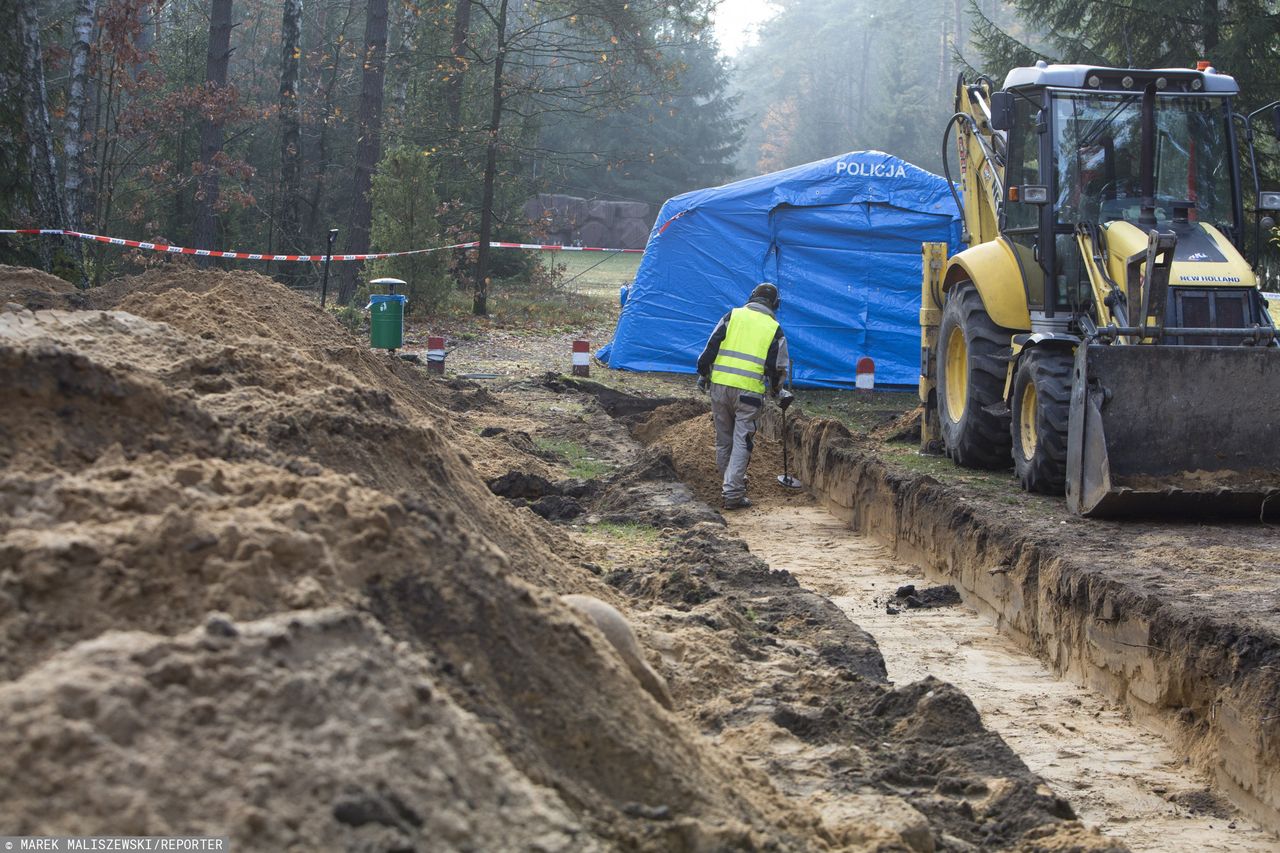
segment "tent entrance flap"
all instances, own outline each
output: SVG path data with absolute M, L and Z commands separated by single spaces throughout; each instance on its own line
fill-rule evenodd
M 1068 438 L 1067 496 L 1070 509 L 1087 516 L 1101 517 L 1170 515 L 1280 517 L 1280 407 L 1280 348 L 1255 346 L 1219 347 L 1152 345 L 1104 345 L 1095 343 L 1077 348 Z

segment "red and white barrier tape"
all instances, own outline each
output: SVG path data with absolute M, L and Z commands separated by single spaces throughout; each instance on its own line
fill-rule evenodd
M 206 257 L 257 261 L 322 262 L 327 258 L 332 261 L 362 261 L 427 253 L 447 250 L 478 248 L 480 242 L 469 242 L 407 251 L 380 253 L 320 255 L 293 255 L 254 253 L 198 249 L 176 246 L 168 244 L 123 239 L 63 229 L 0 229 L 0 234 L 39 236 L 66 236 L 115 245 L 167 253 Z M 556 251 L 575 251 L 629 253 L 643 253 L 642 249 L 625 249 L 500 242 L 489 242 L 490 248 L 511 248 Z
M 644 249 L 609 248 L 595 247 L 568 246 L 549 244 L 534 244 L 503 242 L 490 242 L 490 248 L 509 248 L 556 251 L 577 251 L 623 253 L 643 253 Z M 477 242 L 469 245 L 478 246 Z

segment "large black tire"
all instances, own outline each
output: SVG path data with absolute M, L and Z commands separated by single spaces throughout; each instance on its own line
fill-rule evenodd
M 1028 491 L 1061 496 L 1065 488 L 1069 411 L 1074 363 L 1073 353 L 1061 348 L 1031 350 L 1021 357 L 1014 379 L 1012 396 L 1010 432 L 1015 470 L 1022 487 Z
M 960 465 L 972 468 L 994 469 L 1007 468 L 1010 463 L 1009 413 L 999 414 L 987 409 L 999 410 L 1003 405 L 1003 396 L 1012 331 L 996 325 L 989 316 L 974 285 L 965 280 L 957 284 L 948 294 L 939 331 L 936 370 L 939 421 L 947 455 Z

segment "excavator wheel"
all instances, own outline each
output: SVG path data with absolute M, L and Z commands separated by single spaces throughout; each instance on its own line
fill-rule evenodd
M 1023 488 L 1028 491 L 1062 496 L 1065 486 L 1069 414 L 1074 360 L 1073 354 L 1064 348 L 1034 349 L 1022 356 L 1014 377 L 1012 398 L 1010 431 L 1015 472 Z
M 947 453 L 957 464 L 972 468 L 998 469 L 1007 467 L 1010 460 L 1009 414 L 993 414 L 988 408 L 1002 408 L 1007 362 L 1004 356 L 1009 350 L 1012 332 L 997 325 L 990 318 L 976 289 L 971 282 L 963 281 L 949 292 L 940 325 L 936 365 L 939 420 Z

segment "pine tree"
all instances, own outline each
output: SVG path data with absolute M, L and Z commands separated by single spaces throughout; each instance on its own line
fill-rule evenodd
M 970 10 L 975 22 L 973 32 L 984 70 L 997 81 L 1013 66 L 1032 64 L 1036 59 L 1120 67 L 1196 67 L 1197 60 L 1208 60 L 1221 72 L 1232 74 L 1241 85 L 1240 106 L 1246 110 L 1280 96 L 1280 14 L 1269 0 L 1185 0 L 1113 2 L 1106 0 L 1012 0 L 1023 35 L 997 23 L 971 3 Z

